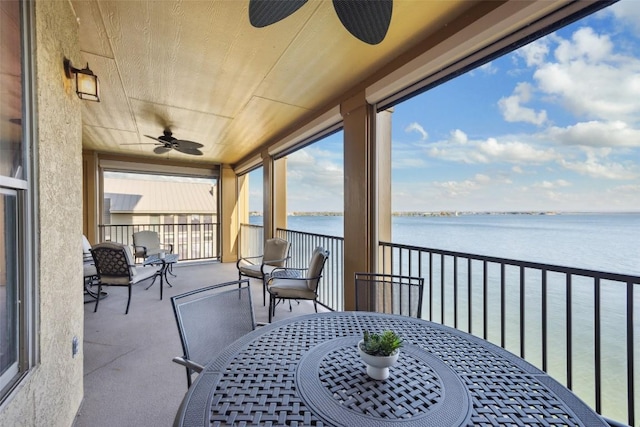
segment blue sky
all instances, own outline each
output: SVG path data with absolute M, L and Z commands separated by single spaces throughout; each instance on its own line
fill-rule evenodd
M 640 211 L 640 1 L 623 0 L 614 5 L 394 107 L 392 132 L 392 186 L 394 211 Z M 343 180 L 342 135 L 341 131 L 288 157 L 288 211 L 343 211 Z M 261 174 L 261 170 L 251 173 L 251 210 L 261 210 Z

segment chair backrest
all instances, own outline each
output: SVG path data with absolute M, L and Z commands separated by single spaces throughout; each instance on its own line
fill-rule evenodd
M 417 318 L 421 318 L 424 279 L 420 277 L 415 277 L 385 274 L 365 273 L 355 273 L 355 285 L 356 311 L 370 311 L 393 314 L 398 314 Z
M 136 248 L 136 257 L 145 257 L 149 255 L 156 254 L 160 252 L 160 242 L 159 235 L 157 232 L 149 230 L 143 230 L 138 232 L 133 233 L 133 243 Z M 147 251 L 140 250 L 140 247 L 145 247 Z
M 290 243 L 284 239 L 276 238 L 271 238 L 273 239 L 268 239 L 265 243 L 264 251 L 262 260 L 263 264 L 272 265 L 270 266 L 280 267 L 284 266 L 286 261 L 284 261 L 287 257 L 289 253 L 290 247 Z
M 82 235 L 82 242 L 83 250 L 83 254 L 85 257 L 87 256 L 91 257 L 91 253 L 90 255 L 91 249 L 91 245 L 85 235 Z
M 313 252 L 312 256 L 310 260 L 306 276 L 310 279 L 307 280 L 307 287 L 311 290 L 315 292 L 318 286 L 322 273 L 325 264 L 329 256 L 329 252 L 324 250 L 322 247 L 317 247 Z
M 129 248 L 123 244 L 112 242 L 104 242 L 92 246 L 91 251 L 97 272 L 103 282 L 108 282 L 108 278 L 122 278 L 127 277 L 130 279 L 136 274 L 133 258 Z
M 249 280 L 245 279 L 237 281 L 223 283 L 195 290 L 172 297 L 171 299 L 185 357 L 204 366 L 231 343 L 255 328 L 255 321 L 253 312 Z

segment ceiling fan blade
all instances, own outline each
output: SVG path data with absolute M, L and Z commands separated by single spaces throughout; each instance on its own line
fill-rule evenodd
M 379 44 L 386 36 L 391 20 L 393 4 L 393 0 L 333 0 L 334 9 L 343 25 L 353 36 L 364 42 L 372 45 Z
M 185 140 L 176 140 L 172 142 L 182 148 L 193 149 L 202 148 L 203 146 L 204 145 L 196 142 Z
M 161 145 L 158 143 L 123 143 L 118 145 L 122 146 L 141 145 Z
M 171 150 L 172 149 L 164 146 L 158 146 L 153 150 L 155 154 L 163 154 Z
M 273 24 L 291 15 L 306 3 L 308 0 L 250 0 L 249 7 L 249 19 L 252 26 L 260 28 Z
M 175 149 L 175 150 L 185 154 L 200 156 L 204 154 L 197 148 L 188 148 L 182 147 L 179 145 L 173 148 Z
M 166 142 L 159 139 L 156 137 L 155 137 L 148 135 L 144 135 L 144 136 L 159 142 L 163 144 Z

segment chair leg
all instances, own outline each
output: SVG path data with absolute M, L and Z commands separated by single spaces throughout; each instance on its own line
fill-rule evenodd
M 101 292 L 102 283 L 100 281 L 98 284 L 98 290 L 95 307 L 94 308 L 94 313 L 98 311 L 97 310 L 100 298 Z
M 186 370 L 187 380 L 188 388 L 192 387 L 191 386 L 192 381 L 191 378 L 191 371 L 187 366 Z
M 269 312 L 268 319 L 269 323 L 271 323 L 273 315 L 275 314 L 275 296 L 271 294 L 270 296 L 270 300 L 269 309 L 268 307 Z
M 125 314 L 128 314 L 131 298 L 132 292 L 132 285 L 129 285 L 128 288 L 128 300 L 126 309 Z
M 317 309 L 317 303 L 315 299 L 314 300 L 314 308 L 316 313 L 318 312 Z
M 263 306 L 267 305 L 266 304 L 266 295 L 267 287 L 265 278 L 264 275 L 262 279 L 263 285 Z

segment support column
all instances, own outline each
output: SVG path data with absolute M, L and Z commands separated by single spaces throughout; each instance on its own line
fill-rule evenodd
M 392 118 L 393 109 L 391 108 L 380 112 L 376 116 L 376 139 L 375 144 L 377 148 L 377 196 L 378 240 L 388 242 L 392 242 L 392 211 L 391 160 Z M 382 266 L 378 265 L 378 271 L 382 271 Z M 391 257 L 387 257 L 389 264 Z
M 95 244 L 99 242 L 98 226 L 100 209 L 99 211 L 101 192 L 99 191 L 98 178 L 98 163 L 96 153 L 92 151 L 82 153 L 83 171 L 82 170 L 83 181 L 83 233 L 91 244 Z
M 366 102 L 364 91 L 341 104 L 341 113 L 343 117 L 344 133 L 344 267 L 343 271 L 344 295 L 344 310 L 351 310 L 355 307 L 354 273 L 374 271 L 377 251 L 377 229 L 376 207 L 377 203 L 375 173 L 376 156 L 375 145 L 375 116 L 373 107 Z
M 275 177 L 273 198 L 274 196 L 274 234 L 278 228 L 287 229 L 287 182 L 286 178 L 287 174 L 287 159 L 285 157 L 274 161 L 274 173 Z
M 237 179 L 236 175 L 232 168 L 228 165 L 222 165 L 220 173 L 220 226 L 221 230 L 220 235 L 220 254 L 222 262 L 235 262 L 237 258 L 239 231 L 239 222 L 243 213 L 248 218 L 247 208 L 248 202 L 248 190 L 247 188 L 248 180 L 243 177 Z
M 266 150 L 262 153 L 263 165 L 263 223 L 264 237 L 265 241 L 274 236 L 274 163 L 273 159 Z

